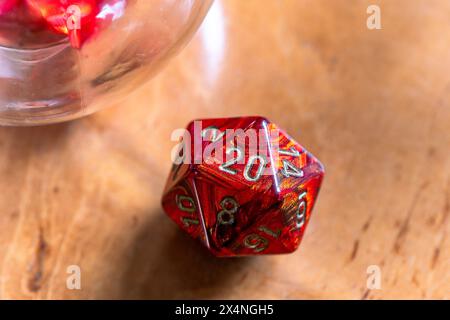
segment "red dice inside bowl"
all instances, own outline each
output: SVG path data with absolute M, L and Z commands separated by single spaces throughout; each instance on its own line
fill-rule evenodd
M 220 257 L 289 253 L 297 249 L 310 219 L 312 210 L 324 175 L 324 169 L 321 163 L 310 153 L 273 123 L 262 117 L 244 117 L 242 118 L 210 119 L 193 121 L 188 126 L 175 153 L 175 163 L 168 178 L 162 200 L 162 205 L 167 214 L 185 231 L 193 237 L 198 239 L 214 254 Z
M 36 15 L 41 15 L 52 29 L 56 32 L 68 35 L 68 36 L 73 47 L 80 48 L 83 42 L 93 34 L 96 24 L 96 16 L 99 11 L 98 0 L 25 0 L 28 6 L 28 9 Z
M 15 6 L 23 7 L 28 16 L 42 19 L 45 23 L 48 29 L 61 34 L 67 35 L 71 43 L 74 48 L 81 48 L 84 42 L 90 38 L 100 30 L 108 26 L 114 20 L 123 16 L 128 0 L 0 0 L 0 13 L 5 12 Z M 1 1 L 5 1 L 3 5 Z

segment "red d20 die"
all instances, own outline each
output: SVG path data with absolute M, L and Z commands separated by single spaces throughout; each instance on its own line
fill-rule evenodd
M 173 167 L 167 182 L 162 201 L 163 207 L 169 216 L 184 230 L 195 238 L 199 238 L 212 253 L 218 256 L 235 256 L 286 253 L 295 251 L 298 247 L 310 218 L 312 209 L 318 194 L 324 173 L 323 167 L 317 159 L 274 124 L 261 117 L 246 117 L 242 118 L 212 119 L 193 121 L 188 127 L 179 146 L 177 162 Z

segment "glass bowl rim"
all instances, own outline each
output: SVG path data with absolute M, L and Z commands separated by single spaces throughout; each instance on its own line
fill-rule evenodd
M 27 47 L 19 48 L 11 46 L 5 45 L 1 45 L 0 43 L 0 50 L 3 50 L 13 52 L 28 52 L 39 51 L 49 49 L 63 45 L 69 44 L 69 42 L 68 38 L 62 38 L 60 40 L 41 45 L 42 46 L 31 47 Z

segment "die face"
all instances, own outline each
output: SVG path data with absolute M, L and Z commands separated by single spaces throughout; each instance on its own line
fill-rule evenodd
M 310 219 L 312 210 L 319 191 L 323 175 L 315 175 L 302 183 L 296 184 L 282 190 L 282 196 L 278 197 L 274 196 L 269 193 L 254 192 L 250 190 L 234 189 L 220 187 L 210 181 L 200 178 L 196 179 L 196 190 L 205 226 L 206 237 L 208 237 L 209 249 L 216 255 L 221 257 L 289 253 L 294 251 L 298 248 Z
M 168 182 L 168 186 L 164 193 L 162 201 L 162 207 L 171 219 L 183 230 L 189 234 L 192 238 L 200 240 L 206 247 L 209 247 L 209 242 L 205 231 L 203 218 L 201 204 L 198 200 L 195 183 L 192 177 L 188 172 L 187 174 L 182 175 L 176 183 Z
M 261 117 L 246 117 L 248 118 L 210 119 L 201 121 L 201 125 L 196 127 L 193 122 L 187 127 L 193 138 L 189 143 L 191 149 L 190 164 L 174 168 L 167 184 L 165 198 L 169 202 L 164 205 L 166 211 L 172 210 L 177 213 L 168 213 L 181 227 L 195 237 L 200 237 L 205 245 L 217 256 L 234 256 L 288 253 L 297 249 L 303 236 L 322 182 L 324 170 L 320 162 L 300 145 L 274 124 Z M 196 215 L 198 222 L 197 227 L 187 225 L 185 212 L 181 211 L 175 195 L 167 196 L 185 180 L 190 187 L 189 196 L 196 202 L 197 208 Z M 241 139 L 229 134 L 227 129 L 240 129 L 246 139 Z M 249 134 L 251 130 L 256 131 L 256 141 Z
M 270 192 L 273 197 L 276 191 L 271 171 L 270 151 L 265 129 L 263 125 L 267 120 L 261 117 L 244 117 L 242 118 L 210 119 L 202 120 L 197 130 L 192 122 L 188 127 L 189 132 L 194 138 L 191 142 L 191 149 L 198 152 L 193 152 L 192 161 L 200 176 L 227 188 L 241 190 L 250 190 L 256 194 L 261 192 L 265 193 Z M 201 143 L 195 141 L 198 136 L 203 138 Z
M 210 249 L 216 256 L 234 256 L 239 254 L 235 249 L 235 245 L 241 234 L 251 227 L 258 223 L 264 212 L 269 210 L 277 205 L 278 200 L 268 192 L 255 192 L 249 189 L 240 189 L 224 187 L 219 186 L 212 181 L 208 180 L 201 176 L 196 179 L 196 190 L 201 207 L 205 225 L 206 235 L 209 239 Z
M 207 235 L 209 238 L 210 250 L 217 256 L 223 257 L 265 254 L 273 254 L 290 252 L 282 240 L 287 237 L 283 233 L 284 221 L 280 213 L 282 202 L 275 197 L 262 193 L 254 194 L 248 191 L 221 188 L 213 185 L 207 181 L 197 183 L 198 188 L 199 200 L 202 206 Z
M 282 222 L 281 236 L 279 240 L 286 249 L 286 253 L 295 251 L 299 246 L 311 217 L 312 211 L 319 192 L 323 177 L 323 173 L 310 176 L 300 184 L 294 184 L 289 187 L 281 187 L 283 188 L 280 194 L 281 204 L 278 211 L 279 216 L 272 218 Z
M 295 251 L 298 247 L 303 237 L 306 228 L 310 219 L 312 211 L 320 189 L 324 174 L 324 170 L 323 166 L 313 155 L 277 126 L 272 123 L 266 123 L 265 126 L 268 132 L 272 154 L 272 159 L 274 170 L 273 176 L 277 191 L 277 196 L 281 203 L 274 216 L 269 220 L 282 222 L 279 232 L 280 236 L 277 240 L 282 243 L 286 253 Z

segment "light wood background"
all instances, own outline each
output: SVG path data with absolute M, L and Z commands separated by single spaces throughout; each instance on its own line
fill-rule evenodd
M 45 299 L 108 298 L 345 298 L 357 299 L 402 298 L 450 298 L 450 222 L 450 2 L 446 0 L 351 1 L 347 0 L 218 0 L 202 29 L 190 44 L 163 72 L 123 103 L 84 119 L 48 127 L 0 128 L 0 297 L 4 299 L 29 298 Z M 170 166 L 171 132 L 176 128 L 183 128 L 192 118 L 245 115 L 264 114 L 285 129 L 320 159 L 327 169 L 323 188 L 300 250 L 292 255 L 236 259 L 216 259 L 182 232 L 162 212 L 159 201 Z M 376 2 L 382 9 L 382 30 L 369 31 L 366 26 L 367 6 Z M 367 290 L 366 271 L 371 264 L 381 267 L 382 286 L 381 290 Z M 82 290 L 66 289 L 67 267 L 71 265 L 80 265 Z

